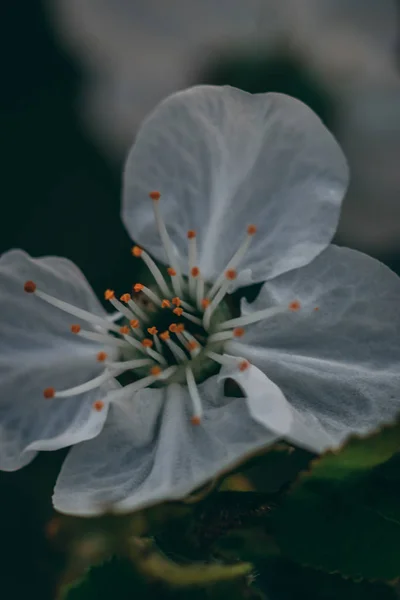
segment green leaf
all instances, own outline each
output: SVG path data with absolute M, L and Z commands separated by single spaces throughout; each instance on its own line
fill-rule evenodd
M 259 584 L 263 583 L 269 600 L 298 600 L 302 599 L 313 600 L 396 600 L 397 596 L 394 587 L 382 583 L 356 582 L 343 578 L 339 575 L 332 575 L 297 565 L 288 560 L 276 559 L 260 565 L 261 574 Z
M 389 468 L 393 460 L 398 465 L 395 455 L 400 449 L 400 421 L 366 437 L 351 437 L 340 450 L 326 453 L 312 462 L 310 470 L 302 473 L 279 507 L 271 516 L 271 522 L 277 542 L 283 554 L 300 563 L 355 578 L 390 580 L 400 576 L 400 469 Z

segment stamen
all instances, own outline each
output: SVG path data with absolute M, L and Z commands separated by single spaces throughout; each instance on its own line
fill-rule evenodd
M 219 354 L 212 351 L 208 351 L 207 350 L 206 355 L 207 356 L 216 362 L 224 366 L 230 367 L 234 364 L 235 360 L 234 358 Z
M 113 336 L 90 331 L 82 330 L 79 325 L 71 325 L 71 332 L 81 337 L 93 341 L 101 343 L 105 345 L 126 348 L 127 345 L 125 341 Z M 120 329 L 118 326 L 118 332 Z
M 182 291 L 181 279 L 178 277 L 178 273 L 175 268 L 169 267 L 167 269 L 167 273 L 170 275 L 171 279 L 172 286 L 176 294 L 181 296 L 183 292 Z
M 300 310 L 301 306 L 300 302 L 297 300 L 293 300 L 289 305 L 289 310 L 293 311 L 297 311 Z
M 158 332 L 157 328 L 153 326 L 147 329 L 148 333 L 153 336 L 153 341 L 157 351 L 161 354 L 163 352 L 161 344 L 157 336 Z
M 251 242 L 252 238 L 256 232 L 256 225 L 249 225 L 247 228 L 247 235 L 239 248 L 231 259 L 226 266 L 225 271 L 217 278 L 208 294 L 211 300 L 217 292 L 220 286 L 223 284 L 226 272 L 237 267 L 240 262 L 245 254 Z
M 279 306 L 277 307 L 272 307 L 259 311 L 255 312 L 251 314 L 236 318 L 228 320 L 218 325 L 218 329 L 223 330 L 238 326 L 243 326 L 263 320 L 269 318 L 278 314 L 286 312 L 289 309 L 286 307 Z
M 127 302 L 127 303 L 130 308 L 134 314 L 136 316 L 142 321 L 146 322 L 149 318 L 147 314 L 137 305 L 138 304 L 131 299 Z
M 153 360 L 149 358 L 145 358 L 141 359 L 135 359 L 127 361 L 123 361 L 113 362 L 107 363 L 107 368 L 112 369 L 116 369 L 124 371 L 141 367 L 153 364 Z
M 151 348 L 153 345 L 153 341 L 151 339 L 147 338 L 146 338 L 144 339 L 143 339 L 141 343 L 142 343 L 143 347 L 147 348 Z
M 202 303 L 204 299 L 204 281 L 203 279 L 199 274 L 196 279 L 196 303 L 198 310 L 202 310 L 204 307 Z
M 162 299 L 156 294 L 151 290 L 142 284 L 138 283 L 133 286 L 134 292 L 138 292 L 142 291 L 152 302 L 158 306 L 162 305 Z
M 175 372 L 177 367 L 174 365 L 162 371 L 157 375 L 150 375 L 143 378 L 124 387 L 124 392 L 128 391 L 132 394 L 141 389 L 145 388 L 149 386 L 157 380 L 165 381 Z M 118 401 L 121 391 L 119 390 L 115 392 L 111 392 L 107 395 L 109 400 L 113 400 L 114 398 Z
M 198 390 L 192 371 L 190 367 L 186 367 L 185 372 L 188 389 L 192 401 L 193 409 L 193 415 L 190 422 L 194 425 L 200 425 L 203 414 L 203 411 L 201 399 Z
M 149 193 L 149 197 L 153 200 L 153 206 L 156 223 L 166 255 L 171 266 L 176 271 L 176 276 L 172 280 L 172 285 L 175 292 L 178 296 L 182 295 L 181 284 L 181 274 L 177 259 L 176 259 L 172 243 L 163 220 L 159 207 L 159 200 L 161 196 L 160 192 L 154 191 Z
M 161 304 L 161 308 L 170 308 L 171 306 L 171 304 L 169 300 L 165 299 L 163 299 Z
M 188 240 L 188 254 L 189 276 L 189 293 L 192 298 L 196 298 L 196 278 L 199 274 L 199 269 L 195 266 L 197 262 L 197 253 L 196 232 L 193 230 L 189 230 L 187 234 Z
M 64 398 L 82 394 L 86 392 L 101 386 L 105 382 L 117 375 L 117 373 L 111 373 L 106 370 L 102 374 L 87 382 L 83 384 L 67 389 L 59 391 L 53 390 L 53 388 L 47 388 L 43 393 L 46 398 L 54 397 L 59 398 Z M 49 395 L 50 391 L 55 393 L 53 396 Z
M 115 298 L 115 294 L 113 290 L 106 290 L 104 295 L 106 300 L 108 300 L 114 307 L 117 310 L 129 320 L 131 320 L 134 315 L 131 310 L 130 310 L 121 302 Z M 121 299 L 125 298 L 125 302 L 130 300 L 130 294 L 122 294 Z
M 160 339 L 164 341 L 167 341 L 165 340 L 169 339 L 170 335 L 168 331 L 165 331 L 159 335 Z
M 178 308 L 176 308 L 172 311 L 175 315 L 180 316 L 181 316 L 183 312 L 184 312 L 182 308 L 176 307 Z
M 171 292 L 160 270 L 149 254 L 142 249 L 135 245 L 132 249 L 132 254 L 136 257 L 141 257 L 151 273 L 163 294 L 163 295 L 170 296 Z
M 200 326 L 202 326 L 202 320 L 199 318 L 184 311 L 183 310 L 180 314 L 180 316 L 181 316 L 196 324 Z
M 108 356 L 106 352 L 100 351 L 102 352 L 98 352 L 97 357 L 97 361 L 99 362 L 103 362 L 107 360 Z
M 132 328 L 133 332 L 137 337 L 142 338 L 143 338 L 144 334 L 144 333 L 141 327 L 140 328 L 140 323 L 138 319 L 132 319 L 130 322 L 130 327 Z
M 151 375 L 156 376 L 160 375 L 162 371 L 162 369 L 158 366 L 153 366 L 150 370 Z
M 181 301 L 179 297 L 174 297 L 171 302 L 177 307 L 180 307 L 181 305 Z
M 178 362 L 185 362 L 189 359 L 185 353 L 175 342 L 170 339 L 170 337 L 166 337 L 165 342 Z
M 97 400 L 99 401 L 95 401 L 92 406 L 94 407 L 92 408 L 98 412 L 102 411 L 105 405 L 103 401 Z
M 92 324 L 99 325 L 104 329 L 119 332 L 119 326 L 111 322 L 105 317 L 101 317 L 67 303 L 52 296 L 38 289 L 33 281 L 29 281 L 25 283 L 24 288 L 27 293 L 35 293 L 35 295 L 50 304 L 64 311 L 65 312 Z
M 149 346 L 142 343 L 135 339 L 130 336 L 124 336 L 125 340 L 141 352 L 146 354 L 161 364 L 165 365 L 168 363 L 162 355 L 155 351 Z M 153 343 L 152 340 L 148 340 L 152 346 Z
M 125 326 L 120 327 L 120 334 L 125 335 L 129 335 L 130 331 L 129 327 L 125 325 Z
M 232 280 L 236 279 L 237 275 L 236 271 L 233 269 L 228 269 L 225 273 L 225 279 L 218 291 L 205 311 L 203 319 L 203 323 L 204 329 L 208 330 L 212 314 L 218 305 L 223 299 L 226 294 Z

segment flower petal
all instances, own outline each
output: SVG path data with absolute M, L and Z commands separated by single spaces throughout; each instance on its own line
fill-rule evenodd
M 92 409 L 92 403 L 104 394 L 108 386 L 76 397 L 47 400 L 43 397 L 43 390 L 51 386 L 60 389 L 78 385 L 96 376 L 102 368 L 95 358 L 100 349 L 97 345 L 77 337 L 70 333 L 70 324 L 79 320 L 48 304 L 39 298 L 24 292 L 23 285 L 26 280 L 33 279 L 41 289 L 75 305 L 100 315 L 105 314 L 84 276 L 69 260 L 55 257 L 32 259 L 25 252 L 14 250 L 3 255 L 0 262 L 0 313 L 0 469 L 15 470 L 30 462 L 38 450 L 50 450 L 60 448 L 97 435 L 103 424 L 107 410 L 98 412 Z M 106 349 L 112 356 L 114 349 Z
M 296 311 L 287 311 L 246 328 L 245 341 L 228 344 L 227 351 L 247 358 L 277 384 L 289 402 L 302 414 L 307 413 L 315 418 L 315 425 L 332 437 L 334 446 L 340 444 L 347 435 L 354 432 L 365 433 L 382 424 L 393 420 L 400 410 L 400 312 L 398 306 L 400 295 L 400 279 L 384 265 L 361 253 L 347 249 L 331 246 L 307 266 L 266 283 L 253 304 L 244 303 L 244 313 L 250 313 L 272 305 L 286 306 L 294 300 L 299 301 L 300 309 Z
M 230 468 L 255 451 L 272 443 L 278 437 L 251 419 L 244 398 L 226 398 L 223 394 L 223 386 L 214 376 L 199 386 L 204 408 L 204 415 L 200 426 L 190 424 L 192 406 L 187 388 L 176 384 L 160 389 L 148 389 L 138 392 L 134 398 L 123 396 L 120 402 L 111 405 L 109 416 L 103 430 L 97 438 L 73 447 L 63 466 L 56 486 L 53 500 L 55 508 L 61 512 L 83 515 L 91 515 L 101 513 L 112 505 L 116 512 L 130 511 L 159 501 L 179 499 L 225 470 Z
M 187 256 L 187 230 L 194 229 L 198 232 L 199 266 L 204 276 L 211 282 L 221 273 L 245 236 L 247 224 L 255 224 L 259 230 L 241 264 L 246 271 L 246 283 L 262 281 L 308 263 L 328 245 L 337 226 L 341 202 L 347 185 L 348 171 L 345 159 L 337 143 L 315 114 L 301 102 L 285 95 L 272 93 L 252 95 L 231 87 L 200 86 L 176 94 L 161 103 L 145 122 L 128 157 L 124 185 L 123 220 L 131 236 L 161 261 L 165 258 L 156 229 L 149 193 L 153 189 L 161 192 L 160 208 L 179 257 Z

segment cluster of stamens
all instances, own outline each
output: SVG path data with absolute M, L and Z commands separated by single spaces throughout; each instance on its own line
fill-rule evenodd
M 202 415 L 202 407 L 197 385 L 205 364 L 211 365 L 215 372 L 221 365 L 234 366 L 242 372 L 249 367 L 248 361 L 238 359 L 234 365 L 231 358 L 223 354 L 224 343 L 245 334 L 244 326 L 261 320 L 287 309 L 295 311 L 301 307 L 298 301 L 294 301 L 287 307 L 276 307 L 235 318 L 227 318 L 221 307 L 232 283 L 237 277 L 236 269 L 245 253 L 257 228 L 253 225 L 248 226 L 245 239 L 224 270 L 211 287 L 207 285 L 197 264 L 196 231 L 188 230 L 188 278 L 183 276 L 159 208 L 160 193 L 154 191 L 149 194 L 153 204 L 156 223 L 169 264 L 166 278 L 148 253 L 139 246 L 132 247 L 132 255 L 144 262 L 154 278 L 155 286 L 150 288 L 141 283 L 134 283 L 131 293 L 124 293 L 118 299 L 112 289 L 106 290 L 104 296 L 117 312 L 108 318 L 96 315 L 53 297 L 41 290 L 31 281 L 26 282 L 24 288 L 26 292 L 35 294 L 47 302 L 92 325 L 91 329 L 84 329 L 78 324 L 71 324 L 71 332 L 76 335 L 119 351 L 121 360 L 110 360 L 107 352 L 102 350 L 97 353 L 97 361 L 104 364 L 104 370 L 100 375 L 88 382 L 66 390 L 57 390 L 51 387 L 44 390 L 44 398 L 65 397 L 77 395 L 99 387 L 109 379 L 116 378 L 128 372 L 133 376 L 134 380 L 126 385 L 132 393 L 149 386 L 166 385 L 175 381 L 186 383 L 192 402 L 192 424 L 200 424 Z M 93 405 L 94 410 L 101 411 L 104 407 L 104 400 L 98 400 Z M 117 323 L 123 319 L 123 324 Z

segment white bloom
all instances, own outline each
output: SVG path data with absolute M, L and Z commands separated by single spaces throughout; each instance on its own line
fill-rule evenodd
M 134 285 L 138 295 L 123 294 L 119 301 L 110 289 L 105 296 L 125 320 L 122 328 L 106 318 L 84 278 L 67 260 L 48 258 L 34 261 L 16 250 L 5 255 L 0 266 L 2 314 L 0 364 L 1 402 L 0 459 L 2 468 L 13 469 L 28 463 L 35 451 L 75 444 L 64 464 L 56 486 L 54 504 L 62 512 L 91 515 L 112 504 L 117 511 L 127 511 L 162 500 L 179 498 L 259 449 L 281 438 L 317 452 L 338 445 L 350 432 L 363 432 L 392 419 L 400 408 L 399 279 L 387 267 L 360 253 L 329 245 L 337 223 L 348 176 L 346 162 L 336 142 L 314 114 L 300 102 L 279 94 L 250 95 L 231 88 L 204 87 L 190 89 L 166 99 L 145 122 L 129 155 L 125 173 L 123 220 L 136 243 L 132 253 L 147 264 L 154 278 L 154 286 Z M 231 314 L 228 292 L 253 282 L 265 282 L 254 303 L 242 302 L 242 315 Z M 234 380 L 244 393 L 242 398 L 224 395 L 225 379 Z M 161 273 L 147 251 L 168 266 L 168 277 Z M 133 377 L 121 387 L 115 378 L 123 373 Z M 69 312 L 77 319 L 71 335 Z M 26 290 L 38 298 L 20 294 L 24 280 Z

